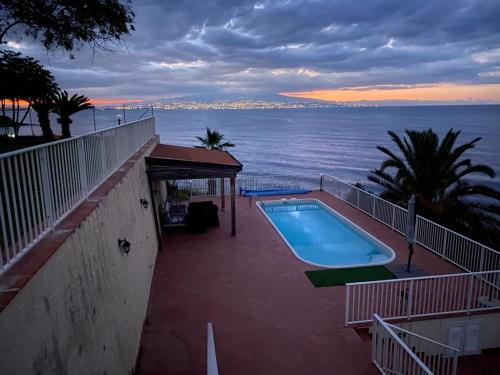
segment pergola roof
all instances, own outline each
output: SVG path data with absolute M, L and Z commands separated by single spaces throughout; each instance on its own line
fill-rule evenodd
M 178 146 L 172 145 L 158 144 L 146 159 L 146 163 L 148 168 L 148 173 L 151 178 L 172 179 L 170 180 L 181 179 L 213 178 L 220 177 L 235 177 L 238 172 L 243 168 L 242 164 L 227 151 L 211 150 L 202 148 Z

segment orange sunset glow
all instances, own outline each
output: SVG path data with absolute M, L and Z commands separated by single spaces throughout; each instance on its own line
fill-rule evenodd
M 289 97 L 303 98 L 327 101 L 354 102 L 363 101 L 403 101 L 407 100 L 416 101 L 483 101 L 500 102 L 500 84 L 482 84 L 472 85 L 450 84 L 438 84 L 434 85 L 419 85 L 407 87 L 386 88 L 382 87 L 349 87 L 337 89 L 327 89 L 296 92 L 282 92 L 278 94 Z

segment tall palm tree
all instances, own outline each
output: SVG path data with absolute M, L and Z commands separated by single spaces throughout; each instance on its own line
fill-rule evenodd
M 494 179 L 495 173 L 489 166 L 473 164 L 471 160 L 463 156 L 465 152 L 475 147 L 481 138 L 477 138 L 461 145 L 455 145 L 460 132 L 450 129 L 441 141 L 435 132 L 431 129 L 424 131 L 406 130 L 402 140 L 395 132 L 389 131 L 388 133 L 392 140 L 398 147 L 399 153 L 394 152 L 385 147 L 377 146 L 379 150 L 389 157 L 378 169 L 372 171 L 368 179 L 384 187 L 381 197 L 402 205 L 406 204 L 412 194 L 418 194 L 418 209 L 421 214 L 478 240 L 492 244 L 500 239 L 500 192 L 488 186 L 469 182 L 465 178 L 473 174 L 481 174 Z
M 51 97 L 45 97 L 43 98 L 36 98 L 32 100 L 31 105 L 33 109 L 37 114 L 42 133 L 45 140 L 50 142 L 54 140 L 54 135 L 50 125 L 49 113 L 53 111 L 54 107 L 54 103 Z
M 224 135 L 215 130 L 212 131 L 208 126 L 206 129 L 206 133 L 204 137 L 196 137 L 200 142 L 202 146 L 208 149 L 215 150 L 222 150 L 229 147 L 235 147 L 235 145 L 229 141 L 223 142 Z
M 235 147 L 235 144 L 228 141 L 224 142 L 224 135 L 220 133 L 216 130 L 212 130 L 207 126 L 205 136 L 201 137 L 197 136 L 196 138 L 200 141 L 201 146 L 197 146 L 199 147 L 206 148 L 212 150 L 222 150 L 229 147 Z M 217 181 L 214 179 L 208 179 L 208 189 L 209 195 L 215 195 L 217 192 Z
M 62 136 L 64 138 L 71 138 L 70 126 L 72 122 L 70 116 L 78 112 L 93 107 L 89 100 L 87 96 L 74 94 L 70 98 L 68 92 L 64 90 L 57 93 L 54 100 L 55 104 L 53 112 L 59 115 L 58 122 L 61 126 Z

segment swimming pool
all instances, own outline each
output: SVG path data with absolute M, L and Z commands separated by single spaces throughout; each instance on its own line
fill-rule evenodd
M 332 209 L 316 199 L 286 199 L 288 200 L 258 201 L 258 206 L 286 243 L 297 258 L 306 263 L 324 268 L 341 268 L 378 265 L 390 263 L 396 256 L 392 249 L 366 232 Z

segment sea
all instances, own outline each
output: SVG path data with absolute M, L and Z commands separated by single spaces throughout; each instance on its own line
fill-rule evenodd
M 442 137 L 449 129 L 460 130 L 459 144 L 481 137 L 476 147 L 464 155 L 475 163 L 490 165 L 498 175 L 493 179 L 480 175 L 472 175 L 469 180 L 500 188 L 500 105 L 457 105 L 452 106 L 362 107 L 343 107 L 299 109 L 213 110 L 154 110 L 157 131 L 162 143 L 190 146 L 198 145 L 197 136 L 203 136 L 207 127 L 223 132 L 225 139 L 237 145 L 229 151 L 244 164 L 243 174 L 252 175 L 327 173 L 350 182 L 361 182 L 367 189 L 377 192 L 379 188 L 367 180 L 370 171 L 378 167 L 385 157 L 377 148 L 378 144 L 397 151 L 396 145 L 391 141 L 387 133 L 390 129 L 403 137 L 405 129 L 423 130 L 431 128 Z M 81 112 L 73 116 L 72 133 L 77 135 L 114 126 L 123 121 L 129 122 L 152 115 L 150 110 L 132 110 L 96 109 Z M 39 126 L 27 126 L 22 129 L 23 134 L 39 133 Z M 54 118 L 51 123 L 55 131 L 60 132 Z M 34 113 L 32 121 L 37 121 Z

